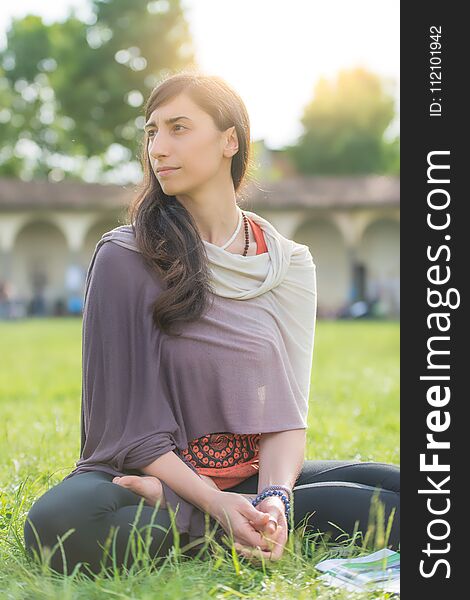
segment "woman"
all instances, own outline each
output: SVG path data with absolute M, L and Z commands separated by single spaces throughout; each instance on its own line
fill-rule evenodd
M 385 526 L 392 515 L 389 546 L 399 547 L 399 469 L 394 465 L 333 460 L 304 460 L 316 310 L 315 264 L 307 247 L 282 236 L 269 221 L 252 212 L 242 211 L 236 202 L 249 164 L 250 126 L 244 102 L 221 78 L 181 72 L 160 83 L 147 100 L 143 157 L 144 187 L 128 211 L 132 225 L 122 225 L 103 235 L 97 245 L 87 273 L 83 322 L 83 371 L 80 460 L 69 475 L 35 502 L 24 525 L 27 550 L 40 553 L 41 545 L 53 548 L 69 529 L 72 533 L 49 561 L 53 569 L 70 572 L 79 561 L 96 573 L 106 562 L 103 550 L 114 532 L 117 564 L 129 566 L 128 544 L 132 531 L 146 529 L 150 536 L 150 554 L 163 557 L 173 545 L 171 514 L 184 541 L 201 541 L 207 532 L 205 514 L 218 533 L 232 534 L 237 551 L 248 558 L 277 560 L 282 556 L 290 525 L 334 535 L 367 530 L 374 499 L 383 502 Z

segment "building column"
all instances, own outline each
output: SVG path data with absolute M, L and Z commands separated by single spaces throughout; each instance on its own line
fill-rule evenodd
M 86 273 L 86 269 L 82 266 L 80 258 L 82 247 L 88 230 L 94 218 L 94 213 L 88 213 L 77 215 L 71 215 L 67 213 L 57 213 L 54 218 L 64 232 L 69 247 L 64 279 L 65 305 L 64 310 L 66 314 L 82 315 L 83 306 L 83 296 Z
M 64 285 L 66 297 L 66 312 L 69 314 L 81 315 L 83 308 L 83 293 L 86 274 L 85 270 L 80 262 L 80 251 L 76 248 L 69 249 L 66 269 Z
M 10 314 L 9 301 L 11 297 L 11 264 L 12 254 L 10 250 L 4 250 L 0 249 L 0 319 L 9 318 Z
M 360 301 L 366 301 L 366 274 L 364 265 L 359 261 L 356 248 L 355 246 L 348 246 L 347 250 L 348 254 L 349 269 L 350 279 L 348 297 L 349 304 Z
M 11 249 L 0 249 L 0 281 L 7 282 L 11 280 L 12 272 L 13 253 L 12 253 Z
M 359 260 L 357 249 L 364 220 L 364 214 L 360 213 L 355 213 L 352 215 L 346 211 L 337 210 L 332 212 L 331 217 L 339 229 L 342 233 L 345 242 L 348 261 L 349 282 L 347 302 L 350 305 L 361 300 L 366 300 L 365 295 L 365 279 L 366 275 L 362 264 Z
M 11 281 L 13 277 L 12 264 L 13 266 L 13 253 L 16 237 L 20 229 L 30 216 L 29 212 L 24 214 L 5 215 L 0 221 L 0 280 L 7 280 Z

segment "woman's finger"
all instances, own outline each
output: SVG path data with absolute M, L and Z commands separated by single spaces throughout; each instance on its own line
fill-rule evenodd
M 255 526 L 251 523 L 247 522 L 245 527 L 243 527 L 242 533 L 243 539 L 240 541 L 248 546 L 253 547 L 259 546 L 263 549 L 269 550 L 270 546 L 270 542 L 269 539 L 272 535 L 265 533 L 262 529 L 261 531 L 257 530 Z
M 234 545 L 237 551 L 243 556 L 248 559 L 252 561 L 262 561 L 262 559 L 267 560 L 271 560 L 272 556 L 272 551 L 262 551 L 260 547 L 254 548 L 248 547 L 236 542 L 235 541 Z
M 239 548 L 243 550 L 243 555 L 249 558 L 258 557 L 262 555 L 266 560 L 278 560 L 282 555 L 286 541 L 286 537 L 282 526 L 278 526 L 277 530 L 275 535 L 267 536 L 264 537 L 267 546 L 253 545 L 243 543 L 243 540 L 237 540 Z
M 264 550 L 268 550 L 270 549 L 268 540 L 262 537 L 260 533 L 250 526 L 244 527 L 242 526 L 234 536 L 234 540 L 247 547 L 255 547 L 259 546 Z
M 268 539 L 254 529 L 247 532 L 240 541 L 240 542 L 244 544 L 248 547 L 255 547 L 259 546 L 262 550 L 270 550 L 270 543 Z
M 266 531 L 273 532 L 277 529 L 278 523 L 273 517 L 270 517 L 266 522 L 264 526 L 264 530 Z M 251 520 L 249 520 L 249 522 L 252 526 L 256 528 L 257 523 Z

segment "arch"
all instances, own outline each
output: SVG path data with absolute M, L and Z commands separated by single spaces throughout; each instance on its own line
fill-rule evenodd
M 306 244 L 309 248 L 316 266 L 317 290 L 317 316 L 322 317 L 334 317 L 347 301 L 350 282 L 350 268 L 347 245 L 341 232 L 335 223 L 325 218 L 308 219 L 298 228 L 293 239 L 300 243 Z
M 33 311 L 34 314 L 53 314 L 57 300 L 64 300 L 64 280 L 68 254 L 68 248 L 67 241 L 62 230 L 54 223 L 46 219 L 37 219 L 26 222 L 18 231 L 15 240 L 12 255 L 12 279 L 13 295 L 28 304 L 35 298 L 35 305 L 38 311 Z

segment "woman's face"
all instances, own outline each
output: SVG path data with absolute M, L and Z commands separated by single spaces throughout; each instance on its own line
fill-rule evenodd
M 210 115 L 205 112 L 187 96 L 183 93 L 153 111 L 145 127 L 148 137 L 148 149 L 149 159 L 153 170 L 165 194 L 170 195 L 197 193 L 209 181 L 219 173 L 227 146 L 227 134 L 217 129 Z M 156 170 L 167 165 L 178 169 L 160 173 Z

